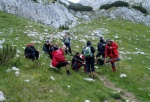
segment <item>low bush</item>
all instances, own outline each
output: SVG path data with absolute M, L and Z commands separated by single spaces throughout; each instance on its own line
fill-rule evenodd
M 63 25 L 58 28 L 61 30 L 69 30 L 69 27 L 65 25 Z
M 122 6 L 128 7 L 129 5 L 129 3 L 127 2 L 121 1 L 117 1 L 113 3 L 112 2 L 112 6 L 117 7 L 124 7 Z
M 9 61 L 9 60 L 14 58 L 16 54 L 16 47 L 13 47 L 7 44 L 8 45 L 3 46 L 2 50 L 1 48 L 0 51 L 0 65 L 5 64 Z
M 138 10 L 144 14 L 148 14 L 147 10 L 141 6 L 134 6 L 136 5 L 133 6 L 131 7 L 137 10 Z
M 105 4 L 100 6 L 100 9 L 105 9 L 106 10 L 111 8 L 112 7 L 124 7 L 122 6 L 128 7 L 129 5 L 129 3 L 128 2 L 120 1 L 116 1 L 116 2 L 109 4 Z
M 88 6 L 83 6 L 83 5 L 79 3 L 75 3 L 69 2 L 71 4 L 66 8 L 71 9 L 77 11 L 92 11 L 94 9 L 92 7 Z
M 113 6 L 110 4 L 103 4 L 105 5 L 101 5 L 100 8 L 101 9 L 105 9 L 106 10 L 111 8 Z

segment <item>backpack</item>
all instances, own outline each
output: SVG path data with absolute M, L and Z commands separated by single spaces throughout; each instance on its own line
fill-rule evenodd
M 92 57 L 93 53 L 92 55 L 91 48 L 91 46 L 88 46 L 84 48 L 83 53 L 83 54 L 85 58 Z

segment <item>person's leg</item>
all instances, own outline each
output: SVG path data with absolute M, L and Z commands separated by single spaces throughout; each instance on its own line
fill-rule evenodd
M 32 53 L 30 53 L 26 55 L 25 58 L 32 59 Z
M 112 58 L 114 59 L 110 59 L 110 64 L 112 62 L 116 62 L 120 60 L 120 58 Z
M 109 59 L 106 63 L 110 62 L 110 63 L 119 61 L 121 59 L 119 58 L 113 58 Z
M 100 55 L 99 51 L 96 56 L 96 57 L 95 61 L 96 59 L 96 64 L 98 64 L 98 58 Z
M 94 66 L 94 57 L 92 57 L 91 62 L 91 64 L 92 76 L 94 79 L 96 76 L 96 74 Z
M 114 72 L 116 72 L 116 67 L 114 62 L 111 62 L 112 70 Z
M 66 47 L 66 48 L 65 52 L 67 56 L 68 52 L 68 43 L 64 43 Z
M 40 52 L 36 51 L 35 54 L 36 59 L 40 58 L 39 57 L 39 53 Z
M 85 64 L 84 67 L 84 72 L 87 73 L 87 69 Z
M 74 70 L 77 70 L 78 68 L 78 63 L 76 61 L 72 66 L 73 71 Z
M 69 53 L 72 54 L 70 43 L 68 43 L 68 45 Z
M 89 59 L 86 58 L 86 66 L 89 77 L 93 77 L 91 76 L 91 72 L 90 67 L 91 59 L 87 58 Z
M 68 61 L 63 61 L 65 62 L 59 62 L 56 66 L 59 70 L 61 66 L 62 67 L 65 66 L 67 75 L 71 75 L 70 71 L 69 70 L 69 65 Z
M 59 70 L 60 68 L 61 67 L 66 66 L 68 63 L 69 65 L 68 61 L 63 61 L 65 62 L 59 62 L 56 66 Z
M 33 61 L 35 60 L 35 52 L 32 52 L 31 55 L 32 62 Z
M 47 50 L 45 46 L 43 46 L 43 50 L 46 54 L 47 52 Z
M 92 72 L 95 71 L 94 64 L 94 57 L 92 57 L 91 60 L 91 68 Z

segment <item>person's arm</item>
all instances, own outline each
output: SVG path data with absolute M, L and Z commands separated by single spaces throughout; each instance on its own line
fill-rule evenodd
M 95 49 L 92 45 L 91 47 L 91 51 L 94 55 L 95 51 Z
M 118 49 L 118 45 L 115 43 L 113 43 L 112 49 L 114 50 Z
M 82 63 L 82 61 L 75 57 L 73 57 L 73 60 L 76 62 Z
M 104 61 L 104 65 L 106 62 L 107 54 L 107 50 L 108 46 L 105 46 L 105 50 Z

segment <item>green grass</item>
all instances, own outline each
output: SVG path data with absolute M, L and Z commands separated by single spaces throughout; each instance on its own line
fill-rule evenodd
M 110 102 L 116 102 L 115 98 L 121 97 L 117 94 L 113 94 L 114 90 L 108 88 L 104 86 L 103 82 L 96 78 L 94 82 L 89 82 L 82 79 L 89 76 L 83 73 L 83 69 L 77 73 L 71 70 L 73 77 L 66 76 L 65 67 L 58 71 L 49 67 L 49 60 L 48 56 L 41 51 L 40 54 L 41 56 L 39 60 L 33 62 L 24 58 L 24 46 L 32 41 L 38 40 L 42 43 L 36 43 L 35 47 L 41 50 L 46 36 L 44 40 L 39 40 L 39 36 L 45 36 L 50 35 L 57 34 L 58 30 L 49 27 L 32 21 L 1 12 L 0 13 L 0 32 L 2 32 L 0 35 L 0 39 L 5 38 L 5 42 L 12 45 L 16 45 L 20 53 L 18 53 L 20 57 L 17 57 L 11 61 L 9 61 L 7 65 L 3 66 L 0 65 L 0 90 L 3 91 L 6 98 L 6 102 L 69 102 L 84 102 L 85 100 L 89 100 L 92 102 L 102 102 L 107 99 Z M 75 33 L 72 38 L 78 37 L 78 39 L 71 42 L 73 52 L 77 51 L 81 52 L 82 48 L 85 44 L 77 41 L 81 39 L 91 40 L 92 43 L 95 49 L 100 38 L 96 37 L 92 40 L 92 38 L 84 38 L 85 35 L 91 36 L 92 31 L 97 29 L 102 28 L 108 29 L 109 33 L 104 35 L 106 39 L 107 38 L 114 39 L 118 43 L 120 52 L 131 52 L 127 54 L 121 54 L 121 60 L 117 64 L 117 72 L 114 74 L 111 70 L 111 68 L 109 64 L 99 67 L 96 71 L 107 78 L 118 87 L 119 87 L 133 93 L 140 102 L 149 102 L 150 98 L 149 93 L 150 95 L 150 70 L 146 67 L 149 67 L 149 60 L 150 56 L 149 49 L 150 48 L 149 43 L 150 42 L 149 37 L 150 27 L 143 26 L 142 24 L 134 24 L 128 21 L 121 20 L 109 20 L 106 18 L 100 18 L 99 20 L 89 21 L 91 22 L 86 22 L 75 27 L 70 29 L 70 31 L 74 31 Z M 11 69 L 14 65 L 15 66 L 20 69 L 20 76 L 15 76 L 15 71 L 6 72 L 7 69 Z M 28 33 L 32 31 L 33 32 L 38 32 L 38 36 L 32 37 L 27 36 L 26 32 Z M 132 52 L 137 52 L 136 48 L 140 49 L 140 51 L 146 53 L 146 55 L 140 54 L 135 54 Z M 53 43 L 57 42 L 61 45 L 61 39 L 56 38 Z M 120 78 L 120 74 L 124 73 L 128 76 L 125 78 Z M 55 80 L 50 79 L 50 76 L 54 76 Z M 119 38 L 113 38 L 116 34 Z M 70 60 L 72 57 L 65 57 Z M 30 80 L 29 82 L 25 82 L 24 80 Z M 79 48 L 73 47 L 74 46 L 79 46 Z M 70 86 L 70 88 L 67 87 Z

